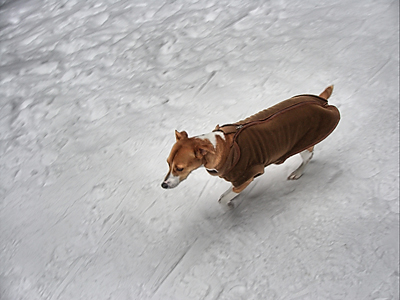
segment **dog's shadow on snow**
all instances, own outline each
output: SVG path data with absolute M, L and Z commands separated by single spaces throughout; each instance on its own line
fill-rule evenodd
M 237 205 L 234 209 L 226 209 L 223 214 L 233 220 L 247 214 L 264 214 L 278 207 L 284 210 L 289 201 L 301 201 L 315 197 L 322 197 L 323 190 L 320 188 L 333 183 L 342 176 L 343 172 L 338 165 L 331 162 L 316 159 L 311 161 L 302 177 L 296 180 L 288 180 L 287 177 L 298 165 L 296 160 L 292 160 L 280 166 L 273 165 L 266 168 L 263 175 L 255 179 L 251 185 L 238 196 Z
M 242 231 L 253 227 L 254 224 L 260 222 L 266 226 L 265 230 L 268 230 L 268 225 L 274 217 L 288 210 L 294 202 L 299 202 L 299 205 L 306 204 L 310 198 L 316 198 L 316 201 L 324 201 L 323 196 L 324 192 L 323 187 L 341 176 L 342 172 L 339 167 L 332 162 L 327 162 L 323 160 L 314 160 L 308 166 L 304 175 L 299 180 L 287 180 L 288 175 L 297 167 L 296 161 L 289 162 L 279 166 L 271 166 L 266 169 L 264 174 L 256 179 L 238 198 L 240 204 L 233 209 L 224 209 L 217 201 L 219 194 L 228 186 L 215 183 L 210 179 L 210 188 L 199 199 L 196 206 L 186 217 L 186 225 L 180 234 L 190 239 L 211 241 L 219 237 L 232 234 L 231 228 L 241 228 Z

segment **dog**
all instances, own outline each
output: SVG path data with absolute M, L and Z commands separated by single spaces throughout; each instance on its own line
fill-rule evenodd
M 329 105 L 327 100 L 332 94 L 333 86 L 328 86 L 319 96 L 306 94 L 292 97 L 254 115 L 236 123 L 218 126 L 210 133 L 189 138 L 186 131 L 179 132 L 175 130 L 176 141 L 167 160 L 170 169 L 161 185 L 164 189 L 174 188 L 187 178 L 192 171 L 202 166 L 212 175 L 221 177 L 231 183 L 232 187 L 220 196 L 218 202 L 232 209 L 235 205 L 233 200 L 258 176 L 264 173 L 264 168 L 271 164 L 281 164 L 289 157 L 299 153 L 302 159 L 301 165 L 289 175 L 288 180 L 295 180 L 301 177 L 305 168 L 313 156 L 315 145 L 327 137 L 336 127 L 340 119 L 340 112 L 335 106 Z

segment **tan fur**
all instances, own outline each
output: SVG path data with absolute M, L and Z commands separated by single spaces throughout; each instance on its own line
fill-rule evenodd
M 169 171 L 166 178 L 171 174 L 174 176 L 179 176 L 181 182 L 194 170 L 203 165 L 208 169 L 216 169 L 223 161 L 229 151 L 231 142 L 231 138 L 225 141 L 220 137 L 217 137 L 217 149 L 215 149 L 210 141 L 194 137 L 189 138 L 185 131 L 179 132 L 175 130 L 176 142 L 173 147 L 167 160 L 169 167 Z

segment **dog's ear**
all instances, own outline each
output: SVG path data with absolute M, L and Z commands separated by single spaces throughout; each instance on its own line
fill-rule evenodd
M 208 153 L 210 153 L 215 154 L 215 150 L 212 144 L 204 143 L 206 144 L 201 144 L 196 146 L 195 149 L 195 154 L 196 158 L 201 159 Z
M 186 131 L 178 132 L 176 129 L 175 131 L 176 141 L 177 141 L 188 138 L 188 135 Z

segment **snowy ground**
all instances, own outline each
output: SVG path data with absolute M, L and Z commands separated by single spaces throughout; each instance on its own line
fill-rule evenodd
M 59 1 L 53 0 L 0 0 L 0 300 L 29 299 L 186 299 L 399 299 L 399 70 L 398 26 L 400 5 L 397 0 L 234 1 L 226 0 L 134 0 Z M 174 129 L 187 130 L 191 136 L 209 132 L 218 124 L 233 122 L 296 94 L 321 92 L 329 84 L 336 84 L 330 102 L 340 109 L 343 119 L 332 135 L 317 147 L 313 160 L 303 177 L 294 183 L 284 180 L 300 161 L 298 157 L 291 158 L 283 165 L 270 167 L 242 195 L 243 203 L 235 211 L 223 212 L 216 201 L 229 184 L 199 169 L 175 190 L 162 190 L 160 184 L 167 170 L 166 158 L 174 141 Z

